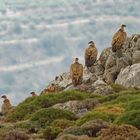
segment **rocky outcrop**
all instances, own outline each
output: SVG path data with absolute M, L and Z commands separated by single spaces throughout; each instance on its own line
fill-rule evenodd
M 53 108 L 64 109 L 72 112 L 77 114 L 78 117 L 80 117 L 85 114 L 88 110 L 92 109 L 98 105 L 99 105 L 99 101 L 94 99 L 89 99 L 91 100 L 77 101 L 69 101 L 65 103 L 60 103 L 53 106 Z
M 96 93 L 104 95 L 113 93 L 113 89 L 110 86 L 110 84 L 115 83 L 121 84 L 126 87 L 133 86 L 139 87 L 140 86 L 139 81 L 139 75 L 137 78 L 135 74 L 139 74 L 138 70 L 134 64 L 139 64 L 140 62 L 140 34 L 135 34 L 128 38 L 127 39 L 122 48 L 123 48 L 121 52 L 119 54 L 117 53 L 112 52 L 111 47 L 104 49 L 99 58 L 94 65 L 88 68 L 84 68 L 83 84 L 76 87 L 73 86 L 71 80 L 70 73 L 65 73 L 60 76 L 59 76 L 53 81 L 52 82 L 56 84 L 59 91 L 62 90 L 76 90 L 85 91 L 91 93 Z M 131 72 L 129 73 L 129 69 L 131 69 Z M 127 76 L 129 74 L 129 78 L 129 80 Z M 127 68 L 127 69 L 124 68 L 128 67 Z M 127 74 L 124 73 L 126 72 Z
M 131 66 L 129 66 L 124 69 L 122 69 L 118 76 L 116 81 L 115 82 L 115 83 L 123 85 L 125 87 L 136 87 L 140 88 L 140 62 L 139 64 L 135 64 Z

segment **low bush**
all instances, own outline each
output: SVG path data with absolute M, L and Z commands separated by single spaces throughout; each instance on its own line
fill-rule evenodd
M 48 127 L 44 130 L 43 135 L 45 140 L 53 140 L 57 137 L 60 132 L 62 132 L 62 129 L 59 127 L 49 127 L 51 126 Z
M 124 107 L 124 108 L 127 107 L 128 103 L 135 100 L 140 98 L 140 94 L 126 94 L 128 93 L 124 94 L 126 93 L 119 95 L 116 99 L 109 101 L 105 102 L 104 105 L 111 105 L 118 104 Z
M 64 119 L 56 119 L 58 120 L 54 120 L 50 125 L 50 126 L 55 127 L 60 127 L 62 129 L 66 129 L 72 126 L 74 126 L 75 122 L 70 120 Z
M 85 123 L 91 120 L 99 119 L 109 122 L 113 122 L 118 115 L 112 113 L 102 112 L 96 111 L 92 110 L 94 111 L 89 112 L 82 117 L 78 120 L 77 119 L 76 125 L 80 126 Z
M 135 110 L 139 110 L 140 108 L 140 99 L 136 99 L 138 100 L 131 101 L 128 105 L 126 109 L 128 111 Z
M 96 111 L 108 113 L 112 113 L 117 115 L 121 115 L 125 110 L 124 108 L 118 105 L 107 105 L 109 106 L 104 106 L 98 107 L 95 109 L 94 110 Z
M 32 115 L 31 119 L 30 119 L 33 124 L 36 123 L 34 124 L 38 124 L 38 126 L 43 127 L 50 125 L 54 120 L 58 119 L 62 119 L 75 120 L 76 118 L 75 114 L 69 111 L 58 109 L 52 108 L 48 108 L 46 109 L 42 109 L 38 111 Z
M 126 90 L 124 91 L 120 91 L 122 92 L 112 94 L 107 96 L 100 97 L 99 100 L 101 103 L 113 104 L 124 103 L 125 100 L 125 98 L 128 103 L 130 100 L 135 100 L 139 98 L 140 96 L 140 91 L 138 90 Z M 128 96 L 128 101 L 127 99 Z
M 58 93 L 46 95 L 41 95 L 36 97 L 32 97 L 28 98 L 17 106 L 14 110 L 14 112 L 10 112 L 7 116 L 7 120 L 9 121 L 13 121 L 14 122 L 29 119 L 32 115 L 34 113 L 40 109 L 45 108 L 47 108 L 55 104 L 60 103 L 61 103 L 72 100 L 83 100 L 89 98 L 93 98 L 98 97 L 97 95 L 93 95 L 88 93 L 85 93 L 77 91 L 66 91 L 64 92 Z
M 66 130 L 61 134 L 71 134 L 77 136 L 86 135 L 87 133 L 85 129 L 80 127 L 73 127 L 75 128 L 71 128 Z
M 140 129 L 140 110 L 132 110 L 134 111 L 130 111 L 126 112 L 117 118 L 114 122 L 114 123 L 121 124 L 129 124 L 134 126 Z
M 129 125 L 123 125 L 121 126 L 113 125 L 109 127 L 109 128 L 101 130 L 102 131 L 98 134 L 100 135 L 98 138 L 98 140 L 140 140 L 140 134 L 138 130 L 134 127 Z

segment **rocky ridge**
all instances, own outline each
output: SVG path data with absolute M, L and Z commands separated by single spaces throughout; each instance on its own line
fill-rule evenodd
M 58 90 L 71 90 L 69 89 L 84 91 L 92 93 L 107 94 L 112 93 L 113 91 L 110 85 L 110 84 L 115 83 L 123 85 L 125 87 L 135 87 L 140 88 L 140 68 L 139 70 L 140 64 L 140 34 L 135 34 L 128 38 L 127 39 L 123 46 L 122 54 L 120 55 L 117 54 L 111 51 L 111 47 L 104 49 L 96 63 L 91 67 L 87 68 L 84 68 L 83 84 L 79 86 L 76 87 L 72 86 L 72 82 L 70 76 L 70 72 L 63 73 L 62 75 L 58 76 L 58 79 L 51 82 L 56 83 Z

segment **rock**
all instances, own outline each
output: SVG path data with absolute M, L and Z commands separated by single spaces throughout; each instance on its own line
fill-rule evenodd
M 124 68 L 132 64 L 132 60 L 130 59 L 132 59 L 129 52 L 124 52 L 126 53 L 122 53 L 121 56 L 116 55 L 118 54 L 112 53 L 111 53 L 106 62 L 104 76 L 103 74 L 103 79 L 109 84 L 114 83 L 117 78 L 118 75 L 122 68 Z
M 78 101 L 69 101 L 65 103 L 60 103 L 53 106 L 53 108 L 55 108 L 64 109 L 72 112 L 77 114 L 77 116 L 81 116 L 87 112 L 88 110 L 92 109 L 99 104 L 99 101 L 95 99 L 88 99 L 90 100 Z
M 128 37 L 122 47 L 120 54 L 118 53 L 119 54 L 112 52 L 112 51 L 111 47 L 104 49 L 101 54 L 99 58 L 94 64 L 94 65 L 88 68 L 85 67 L 84 69 L 83 78 L 83 82 L 82 84 L 75 87 L 72 84 L 71 75 L 70 77 L 70 72 L 64 73 L 61 75 L 56 77 L 54 81 L 52 82 L 56 84 L 58 91 L 65 90 L 77 90 L 85 92 L 94 93 L 96 93 L 104 95 L 108 94 L 113 93 L 113 91 L 109 84 L 115 83 L 116 80 L 120 72 L 121 71 L 128 66 L 131 66 L 132 64 L 136 64 L 140 63 L 140 34 L 135 34 L 130 37 L 131 38 Z
M 108 58 L 106 62 L 105 67 L 106 70 L 111 68 L 116 65 L 116 61 L 117 57 L 115 53 L 111 53 Z
M 116 68 L 117 73 L 119 73 L 121 69 L 126 67 L 130 65 L 131 63 L 128 55 L 126 54 L 122 54 L 122 57 L 118 58 L 116 58 L 116 62 L 117 70 Z
M 79 90 L 77 89 L 82 88 L 82 85 L 77 85 L 79 86 L 75 87 L 72 85 L 71 75 L 70 77 L 70 72 L 66 72 L 68 73 L 64 73 L 60 76 L 57 76 L 57 78 L 54 78 L 56 79 L 49 84 L 50 85 L 51 83 L 55 83 L 57 87 L 58 92 L 59 91 L 66 90 Z M 83 85 L 84 84 L 89 84 L 94 82 L 97 80 L 97 76 L 96 78 L 87 68 L 84 68 Z
M 101 79 L 99 79 L 95 82 L 94 82 L 93 86 L 97 87 L 98 86 L 106 86 L 108 84 L 106 83 Z
M 132 64 L 140 63 L 140 50 L 137 50 L 133 52 L 132 59 Z
M 123 85 L 123 86 L 127 88 L 130 87 L 135 87 L 140 88 L 140 62 L 139 64 L 135 64 L 131 66 L 127 66 L 126 68 L 122 69 L 118 76 L 116 81 L 114 82 L 117 84 Z
M 109 84 L 112 83 L 114 83 L 118 73 L 117 72 L 117 60 L 116 62 L 117 58 L 116 54 L 112 52 L 109 56 L 106 62 L 105 66 L 105 70 L 103 76 L 104 81 Z
M 112 51 L 111 47 L 107 48 L 105 48 L 102 52 L 99 58 L 99 61 L 102 66 L 105 67 L 106 62 L 108 58 Z
M 131 41 L 131 45 L 134 51 L 135 50 L 140 50 L 140 34 L 134 34 L 133 36 L 132 34 Z
M 116 79 L 118 74 L 117 70 L 117 66 L 116 65 L 110 68 L 105 70 L 103 77 L 104 81 L 108 84 L 110 84 L 114 83 Z
M 96 75 L 93 77 L 96 77 L 97 80 L 97 77 L 103 75 L 104 71 L 104 67 L 101 65 L 99 61 L 97 61 L 94 65 L 88 68 L 90 72 L 94 75 Z
M 89 69 L 90 68 L 86 68 L 85 66 L 84 70 L 83 81 L 84 84 L 89 84 L 95 82 L 97 78 L 97 76 L 93 75 Z
M 51 83 L 55 83 L 57 87 L 58 91 L 64 90 L 66 88 L 72 85 L 72 80 L 71 79 L 70 72 L 66 72 L 68 73 L 64 73 L 60 76 L 57 77 L 62 77 L 57 79 L 58 80 L 54 79 L 56 80 Z
M 103 85 L 105 86 L 101 85 L 99 87 L 98 85 L 95 89 L 94 93 L 102 95 L 108 95 L 114 93 L 114 92 L 113 88 L 109 85 Z

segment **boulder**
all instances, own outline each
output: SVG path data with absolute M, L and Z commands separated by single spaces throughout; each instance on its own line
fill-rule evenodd
M 137 50 L 133 52 L 132 57 L 132 62 L 133 64 L 140 63 L 140 50 Z
M 106 83 L 101 79 L 98 79 L 98 80 L 94 82 L 93 86 L 97 87 L 98 86 L 106 86 L 108 84 Z
M 132 36 L 130 40 L 132 40 L 130 42 L 133 49 L 134 50 L 140 50 L 140 34 L 136 34 L 132 35 Z
M 89 67 L 88 68 L 88 69 L 92 74 L 93 75 L 96 77 L 96 80 L 98 76 L 102 76 L 104 72 L 104 68 L 100 63 L 100 61 L 97 61 L 93 66 Z
M 112 51 L 111 47 L 107 48 L 105 48 L 102 52 L 99 58 L 99 61 L 102 66 L 105 67 L 106 62 L 108 58 Z
M 64 73 L 61 75 L 56 77 L 54 81 L 51 82 L 54 83 L 55 83 L 57 87 L 57 90 L 61 91 L 62 90 L 63 90 L 68 87 L 72 85 L 72 80 L 71 79 L 70 72 L 66 72 L 68 73 Z
M 104 81 L 109 84 L 114 83 L 116 79 L 118 74 L 117 70 L 117 66 L 115 64 L 114 66 L 110 68 L 105 70 L 103 77 Z
M 77 116 L 81 116 L 87 112 L 88 110 L 92 109 L 99 104 L 99 101 L 95 99 L 88 99 L 90 100 L 79 101 L 75 100 L 77 101 L 69 101 L 64 103 L 60 103 L 53 106 L 53 108 L 64 109 L 72 112 L 77 114 Z
M 106 85 L 99 85 L 101 86 L 97 86 L 95 89 L 94 93 L 102 95 L 108 95 L 114 93 L 114 92 L 113 88 L 109 85 L 104 86 Z
M 116 65 L 116 59 L 117 57 L 115 53 L 111 53 L 108 58 L 105 65 L 105 69 L 109 69 Z
M 130 66 L 125 67 L 127 68 L 122 69 L 117 78 L 115 82 L 116 84 L 120 84 L 127 88 L 130 87 L 135 87 L 140 88 L 140 62 L 139 64 L 135 64 Z

